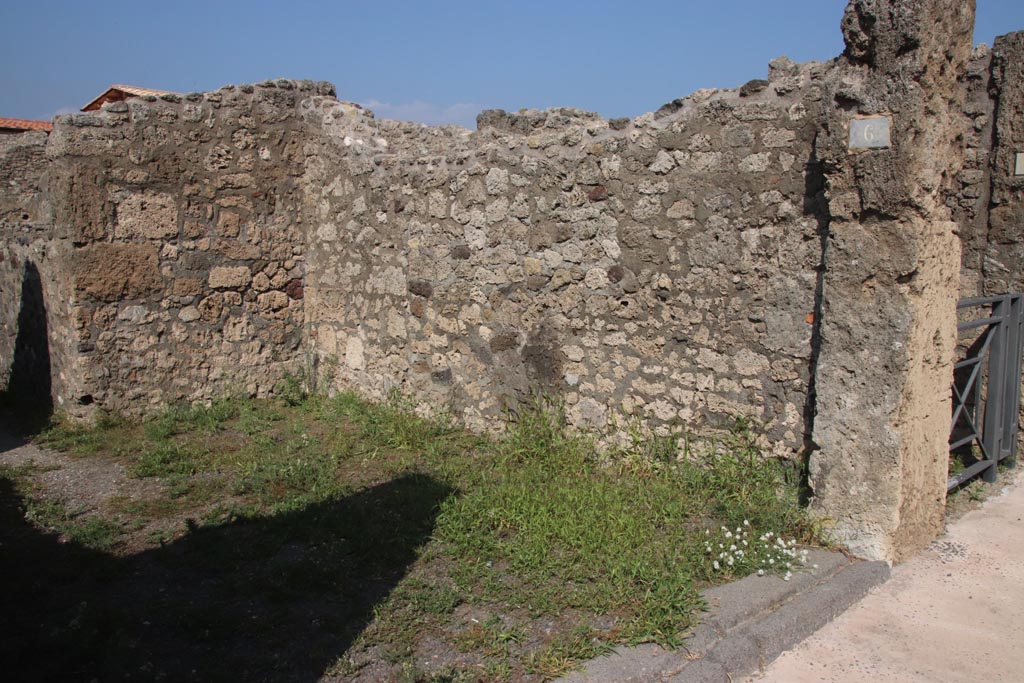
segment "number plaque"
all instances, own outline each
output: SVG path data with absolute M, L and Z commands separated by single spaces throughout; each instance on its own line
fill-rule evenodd
M 1024 176 L 1024 152 L 1018 152 L 1015 156 L 1015 165 L 1014 176 Z
M 875 149 L 882 149 L 891 147 L 891 116 L 874 116 L 872 117 L 855 118 L 850 120 L 849 133 L 849 146 L 850 150 Z

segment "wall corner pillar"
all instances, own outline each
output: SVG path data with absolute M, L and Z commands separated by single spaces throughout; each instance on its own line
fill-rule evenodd
M 956 0 L 852 0 L 842 20 L 847 49 L 828 77 L 829 106 L 824 109 L 816 146 L 826 174 L 829 219 L 820 321 L 820 346 L 815 376 L 816 402 L 808 478 L 813 491 L 812 510 L 830 524 L 834 538 L 857 555 L 896 562 L 930 542 L 942 529 L 947 465 L 950 400 L 960 264 L 960 242 L 943 195 L 962 166 L 960 132 L 963 92 L 959 79 L 971 54 L 975 3 Z

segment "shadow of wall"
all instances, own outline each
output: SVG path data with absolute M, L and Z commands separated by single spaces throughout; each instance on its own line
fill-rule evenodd
M 35 263 L 26 260 L 22 279 L 16 336 L 6 392 L 7 404 L 21 417 L 22 427 L 30 429 L 38 423 L 44 423 L 53 412 L 51 366 L 46 305 L 40 273 Z
M 8 480 L 0 479 L 0 574 L 4 579 L 0 602 L 0 654 L 8 680 L 87 680 L 316 681 L 348 648 L 372 619 L 374 607 L 382 602 L 404 576 L 433 531 L 437 509 L 453 491 L 427 476 L 407 475 L 346 497 L 271 517 L 244 519 L 213 527 L 193 528 L 183 539 L 159 548 L 123 558 L 95 551 L 40 531 L 25 521 L 25 505 Z

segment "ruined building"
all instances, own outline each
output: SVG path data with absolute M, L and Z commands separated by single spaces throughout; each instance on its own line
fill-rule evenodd
M 56 117 L 52 132 L 0 137 L 0 372 L 45 375 L 56 409 L 85 418 L 98 408 L 139 414 L 181 401 L 202 401 L 233 392 L 266 396 L 287 372 L 380 397 L 393 387 L 430 405 L 447 404 L 471 427 L 486 428 L 535 389 L 564 398 L 572 424 L 597 431 L 635 415 L 653 428 L 681 425 L 696 432 L 742 415 L 758 419 L 776 455 L 809 458 L 815 508 L 835 522 L 835 535 L 861 555 L 899 559 L 941 528 L 957 298 L 1022 288 L 1023 179 L 1013 164 L 1024 146 L 1024 32 L 972 51 L 973 3 L 958 0 L 852 1 L 842 22 L 847 51 L 831 62 L 798 64 L 779 57 L 766 76 L 733 90 L 701 91 L 631 120 L 605 118 L 576 109 L 481 113 L 477 131 L 387 121 L 337 97 L 330 83 L 280 80 L 185 95 L 164 94 L 106 103 L 97 111 Z

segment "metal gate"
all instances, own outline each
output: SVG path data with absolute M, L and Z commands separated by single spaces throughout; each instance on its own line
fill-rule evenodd
M 964 299 L 958 305 L 961 359 L 955 364 L 953 391 L 953 412 L 949 451 L 963 463 L 964 468 L 948 477 L 947 492 L 980 474 L 986 482 L 995 482 L 999 462 L 1015 463 L 1020 408 L 1022 357 L 1024 350 L 1024 297 L 1020 294 L 1007 294 L 998 296 Z

